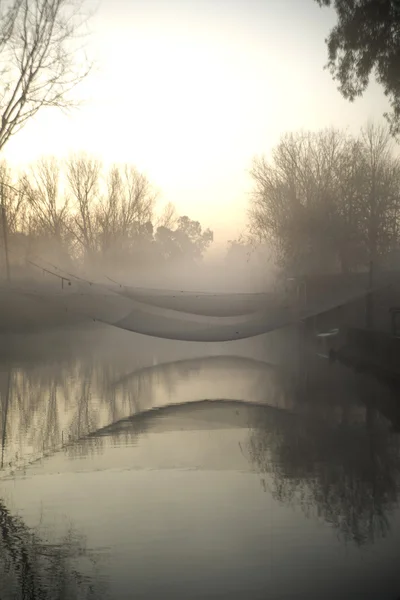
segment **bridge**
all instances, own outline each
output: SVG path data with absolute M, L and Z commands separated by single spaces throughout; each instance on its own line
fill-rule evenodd
M 283 292 L 214 294 L 210 293 L 142 289 L 111 283 L 97 283 L 76 279 L 71 281 L 69 286 L 55 286 L 54 282 L 22 281 L 4 285 L 0 289 L 0 333 L 24 332 L 66 325 L 82 326 L 95 322 L 116 327 L 144 335 L 174 340 L 204 342 L 222 342 L 248 338 L 260 335 L 307 320 L 328 314 L 355 323 L 360 320 L 362 304 L 371 293 L 380 297 L 375 316 L 378 327 L 387 327 L 389 309 L 397 302 L 399 276 L 387 272 L 381 276 L 372 290 L 368 289 L 364 276 L 312 278 L 297 283 L 297 291 L 293 294 Z

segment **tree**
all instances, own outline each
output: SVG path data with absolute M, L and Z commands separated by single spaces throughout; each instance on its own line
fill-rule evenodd
M 335 270 L 340 266 L 342 273 L 377 264 L 400 245 L 398 218 L 400 206 L 400 161 L 392 156 L 389 129 L 369 124 L 357 139 L 339 131 L 331 130 L 315 133 L 290 134 L 283 137 L 273 152 L 272 160 L 268 161 L 263 157 L 255 159 L 251 173 L 255 183 L 250 209 L 250 225 L 254 236 L 260 241 L 270 241 L 274 245 L 278 263 L 293 275 L 304 275 L 312 271 Z
M 98 219 L 100 243 L 102 252 L 107 253 L 129 254 L 138 238 L 147 230 L 146 225 L 152 220 L 155 197 L 147 178 L 131 165 L 118 166 L 114 165 L 108 173 L 106 191 L 101 200 L 98 207 Z
M 347 398 L 352 421 L 338 423 L 338 405 L 323 403 L 323 396 L 330 394 L 326 384 L 322 388 L 323 394 L 317 395 L 321 405 L 299 405 L 297 410 L 301 417 L 290 419 L 285 411 L 276 411 L 264 416 L 261 412 L 251 433 L 247 448 L 252 462 L 268 485 L 269 491 L 278 502 L 301 509 L 308 516 L 317 516 L 335 529 L 340 537 L 359 546 L 373 543 L 389 533 L 391 508 L 397 503 L 398 491 L 400 446 L 397 437 L 389 434 L 386 420 L 377 415 L 376 423 L 371 425 L 366 408 L 366 422 L 362 423 L 351 404 L 354 394 Z M 360 406 L 363 399 L 368 396 L 369 381 L 363 381 L 364 392 L 355 394 Z M 307 398 L 315 397 L 315 389 L 310 389 Z
M 53 238 L 61 245 L 63 236 L 65 232 L 65 224 L 68 211 L 68 203 L 65 198 L 61 198 L 60 191 L 60 167 L 58 162 L 55 158 L 41 159 L 37 162 L 23 178 L 23 191 L 30 210 L 30 230 L 47 238 Z
M 68 199 L 61 191 L 61 170 L 59 162 L 54 158 L 41 158 L 23 175 L 20 187 L 24 196 L 28 221 L 27 230 L 29 234 L 28 244 L 29 252 L 34 249 L 35 253 L 43 256 L 48 255 L 52 261 L 59 263 L 69 262 L 72 239 L 71 231 L 69 225 L 70 216 Z
M 236 239 L 232 240 L 228 240 L 226 253 L 225 258 L 225 262 L 227 266 L 236 268 L 246 265 L 246 268 L 256 248 L 253 242 L 252 244 L 252 239 L 248 239 L 247 236 L 241 235 Z
M 13 234 L 24 229 L 26 212 L 25 211 L 25 200 L 22 188 L 18 181 L 14 181 L 11 170 L 5 160 L 0 162 L 0 183 L 1 205 L 4 209 L 7 222 L 8 233 Z
M 121 269 L 122 274 L 134 269 L 159 263 L 183 260 L 198 262 L 213 239 L 213 234 L 209 229 L 203 230 L 199 222 L 191 220 L 188 216 L 179 217 L 171 203 L 155 220 L 155 208 L 156 195 L 149 180 L 132 165 L 114 165 L 107 171 L 103 171 L 101 163 L 96 159 L 84 153 L 79 153 L 62 162 L 50 157 L 40 159 L 21 174 L 13 173 L 4 160 L 0 165 L 0 243 L 3 247 L 9 274 L 9 257 L 18 257 L 24 266 L 35 264 L 41 258 L 50 265 L 85 267 L 98 269 L 99 275 L 113 269 Z M 8 256 L 8 241 L 11 252 Z
M 99 189 L 99 182 L 101 170 L 101 163 L 97 160 L 90 157 L 83 153 L 71 156 L 66 165 L 66 176 L 69 187 L 69 192 L 72 196 L 76 211 L 72 218 L 72 230 L 79 245 L 81 251 L 86 259 L 92 258 L 98 247 L 97 230 L 98 223 L 97 222 L 96 203 L 98 199 Z
M 361 230 L 371 271 L 375 269 L 380 259 L 398 247 L 399 238 L 398 221 L 400 206 L 400 160 L 393 156 L 389 130 L 385 127 L 377 126 L 371 123 L 361 131 L 362 165 L 362 177 L 360 177 L 360 186 L 362 191 L 359 210 L 361 221 Z
M 333 6 L 337 14 L 338 21 L 331 31 L 326 41 L 328 49 L 328 67 L 335 80 L 339 82 L 339 89 L 343 96 L 351 101 L 362 95 L 368 86 L 371 74 L 375 75 L 377 81 L 382 85 L 391 107 L 391 113 L 384 114 L 390 125 L 391 134 L 400 134 L 400 3 L 396 0 L 316 0 L 320 6 Z
M 8 281 L 11 276 L 10 267 L 9 244 L 12 241 L 13 249 L 24 252 L 24 244 L 21 245 L 21 232 L 24 228 L 26 216 L 24 197 L 20 186 L 13 179 L 11 171 L 4 159 L 0 164 L 0 207 L 1 229 L 1 240 L 4 251 L 5 265 Z
M 341 132 L 333 129 L 316 133 L 306 132 L 284 135 L 272 154 L 272 159 L 268 161 L 263 157 L 254 159 L 251 174 L 255 184 L 249 214 L 252 234 L 260 242 L 269 242 L 274 247 L 278 264 L 295 274 L 305 274 L 308 270 L 335 268 L 337 261 L 341 262 L 343 271 L 347 269 L 344 248 L 344 239 L 350 239 L 350 231 L 354 226 L 346 212 L 348 203 L 352 193 L 352 187 L 344 185 L 343 166 L 351 164 L 351 140 Z M 350 184 L 350 178 L 346 176 L 346 183 Z
M 202 256 L 213 240 L 213 233 L 209 228 L 203 231 L 199 222 L 192 220 L 186 216 L 182 216 L 177 219 L 177 225 L 175 229 L 170 229 L 164 225 L 157 228 L 155 239 L 160 251 L 162 258 L 167 262 L 172 261 L 187 260 L 196 262 L 200 260 Z
M 177 226 L 179 216 L 176 211 L 174 204 L 169 201 L 164 208 L 161 214 L 156 221 L 156 227 L 166 227 L 171 229 Z
M 71 90 L 86 77 L 90 69 L 85 60 L 78 62 L 80 49 L 74 42 L 78 39 L 84 21 L 81 10 L 84 0 L 12 0 L 0 16 L 0 56 L 2 65 L 0 91 L 0 151 L 11 137 L 16 133 L 43 107 L 69 108 L 75 104 L 70 95 Z M 85 65 L 80 68 L 79 63 Z
M 213 232 L 208 228 L 203 231 L 200 223 L 191 219 L 187 216 L 182 216 L 178 218 L 177 225 L 175 232 L 180 245 L 184 253 L 187 248 L 189 254 L 192 253 L 194 258 L 200 259 L 213 240 Z

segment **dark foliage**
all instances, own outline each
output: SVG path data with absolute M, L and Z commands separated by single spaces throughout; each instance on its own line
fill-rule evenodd
M 338 21 L 331 31 L 326 41 L 328 49 L 328 67 L 334 77 L 339 83 L 339 89 L 343 96 L 351 101 L 363 94 L 369 83 L 372 74 L 381 85 L 390 103 L 391 112 L 385 114 L 393 134 L 397 136 L 400 132 L 400 0 L 316 0 L 320 6 L 332 6 L 336 12 Z

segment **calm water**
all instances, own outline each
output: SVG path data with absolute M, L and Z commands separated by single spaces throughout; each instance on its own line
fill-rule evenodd
M 0 382 L 1 469 L 0 474 L 0 599 L 151 598 L 307 599 L 334 598 L 396 600 L 400 594 L 399 550 L 400 546 L 400 454 L 398 391 L 317 357 L 315 352 L 297 347 L 295 338 L 263 338 L 246 345 L 166 344 L 129 334 L 112 335 L 108 329 L 100 334 L 47 336 L 2 340 Z

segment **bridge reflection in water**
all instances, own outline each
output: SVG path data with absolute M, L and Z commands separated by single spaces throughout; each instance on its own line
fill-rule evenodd
M 328 597 L 351 590 L 366 598 L 395 596 L 400 586 L 391 567 L 400 534 L 397 505 L 400 479 L 400 440 L 393 432 L 395 413 L 387 410 L 397 391 L 304 352 L 300 370 L 239 356 L 198 357 L 133 369 L 115 353 L 113 361 L 91 355 L 52 363 L 3 365 L 1 370 L 2 500 L 0 508 L 0 598 L 126 597 L 135 589 L 140 597 L 154 597 L 166 586 L 179 598 L 197 588 L 208 598 L 210 592 L 252 598 L 269 591 L 273 597 Z M 355 548 L 375 548 L 360 557 Z M 344 556 L 341 544 L 349 544 Z M 332 529 L 339 541 L 329 536 Z

